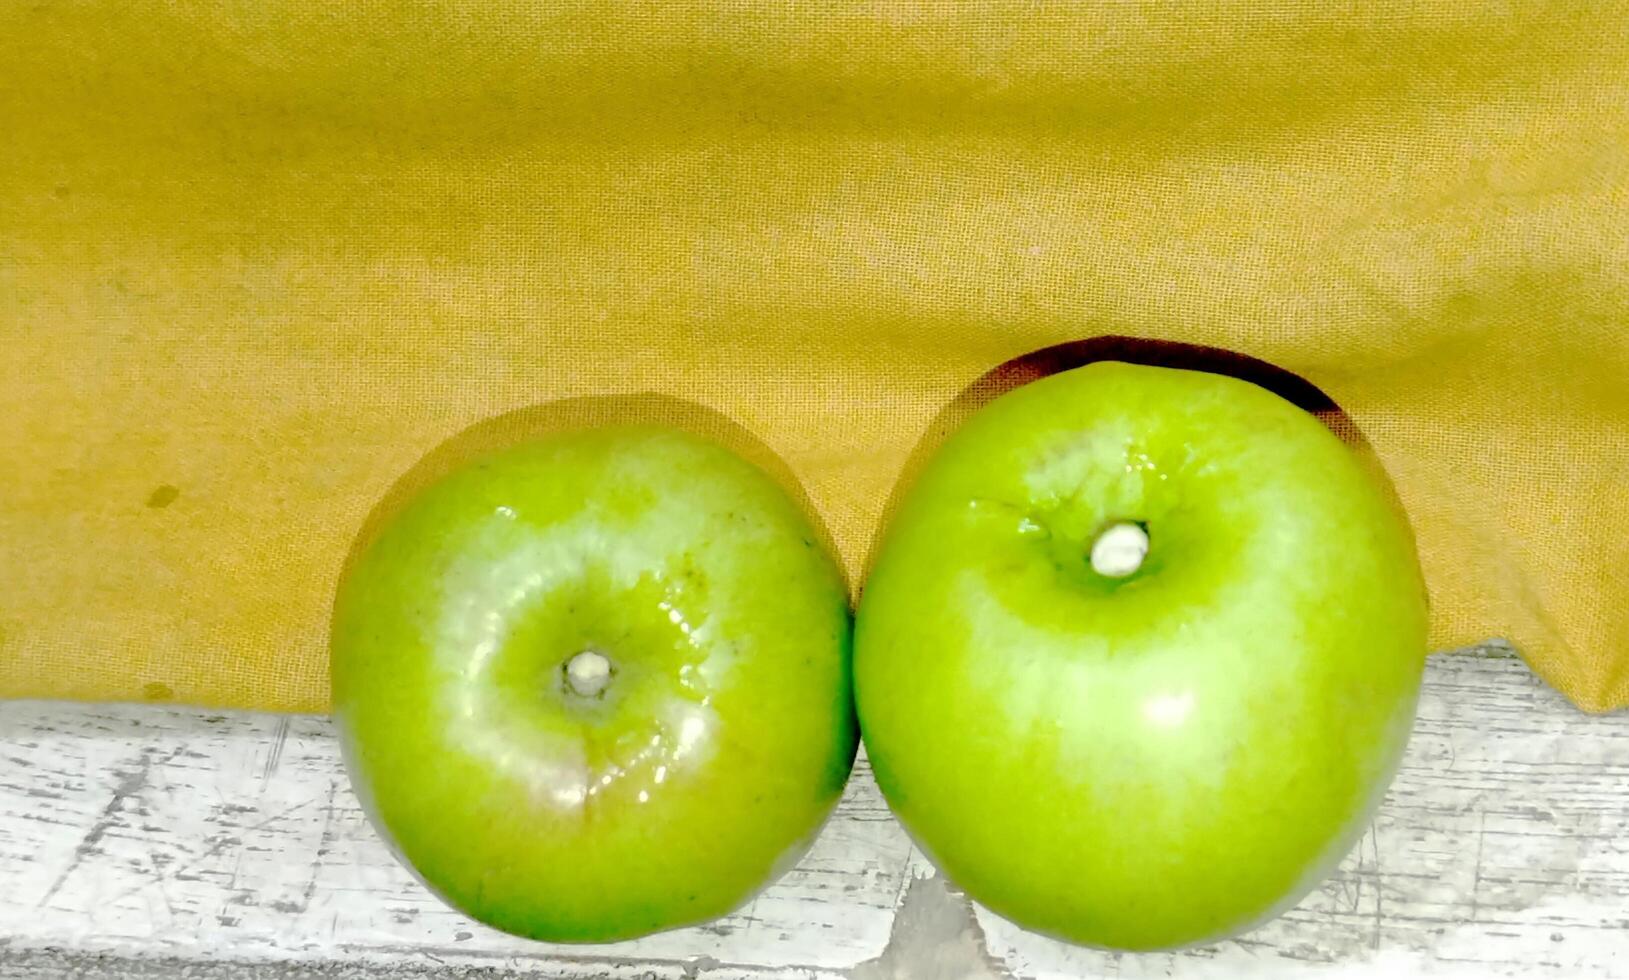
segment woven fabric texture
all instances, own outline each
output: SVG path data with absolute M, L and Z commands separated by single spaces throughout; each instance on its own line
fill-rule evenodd
M 87 0 L 0 7 L 0 694 L 324 710 L 326 626 L 335 580 L 368 516 L 423 459 L 585 414 L 639 413 L 737 433 L 802 487 L 856 583 L 898 477 L 936 418 L 979 378 L 1023 352 L 1102 334 L 1184 341 L 1261 357 L 1310 380 L 1344 407 L 1393 477 L 1422 544 L 1439 648 L 1506 635 L 1545 679 L 1590 711 L 1629 705 L 1629 4 L 1248 0 L 633 3 L 598 0 L 337 4 L 312 0 L 182 3 Z

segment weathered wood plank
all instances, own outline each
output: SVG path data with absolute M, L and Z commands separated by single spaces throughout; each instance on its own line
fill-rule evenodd
M 1359 976 L 1381 968 L 1407 976 L 1629 976 L 1629 716 L 1585 717 L 1536 681 L 1507 651 L 1434 658 L 1405 767 L 1369 833 L 1334 878 L 1293 912 L 1239 941 L 1173 954 L 1126 956 L 1076 949 L 1026 933 L 969 903 L 936 880 L 889 813 L 862 763 L 834 820 L 799 867 L 746 908 L 715 924 L 609 947 L 553 948 L 493 933 L 444 907 L 399 866 L 371 831 L 348 789 L 327 720 L 124 706 L 8 703 L 0 711 L 0 974 L 52 977 L 189 964 L 193 976 L 233 978 L 275 961 L 291 977 L 365 976 L 380 968 L 434 977 L 446 965 L 500 978 L 531 970 L 549 976 L 689 977 L 1118 977 Z

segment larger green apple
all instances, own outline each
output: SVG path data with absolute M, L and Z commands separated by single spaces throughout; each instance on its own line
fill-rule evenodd
M 431 888 L 467 914 L 509 932 L 550 941 L 611 941 L 709 919 L 735 908 L 797 858 L 841 794 L 857 745 L 848 671 L 849 612 L 841 577 L 798 508 L 766 475 L 719 445 L 661 429 L 617 428 L 554 436 L 468 465 L 418 496 L 364 551 L 341 584 L 331 636 L 333 701 L 351 779 L 376 826 Z
M 1293 903 L 1327 874 L 1354 842 L 1395 769 L 1409 732 L 1426 652 L 1426 600 L 1411 533 L 1380 480 L 1315 418 L 1260 387 L 1213 374 L 1102 362 L 1047 378 L 1005 394 L 975 414 L 930 461 L 890 525 L 858 611 L 854 675 L 863 735 L 881 790 L 926 852 L 975 899 L 1024 926 L 1086 944 L 1129 949 L 1167 948 L 1227 936 Z

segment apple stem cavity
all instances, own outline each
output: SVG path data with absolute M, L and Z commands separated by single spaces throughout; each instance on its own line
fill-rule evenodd
M 1101 532 L 1093 543 L 1090 554 L 1090 565 L 1097 574 L 1110 578 L 1125 578 L 1135 573 L 1141 568 L 1148 553 L 1150 544 L 1148 532 L 1141 523 L 1122 521 L 1110 525 Z
M 582 697 L 596 697 L 602 693 L 609 683 L 612 671 L 611 664 L 608 658 L 596 651 L 584 650 L 574 655 L 565 665 L 566 680 L 572 692 Z

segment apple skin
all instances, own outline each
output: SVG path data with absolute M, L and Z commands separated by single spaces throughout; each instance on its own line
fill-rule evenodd
M 707 920 L 733 910 L 793 863 L 811 841 L 843 790 L 858 745 L 849 674 L 850 616 L 844 582 L 802 513 L 765 474 L 721 446 L 660 428 L 611 428 L 556 435 L 470 464 L 418 495 L 362 552 L 339 587 L 331 638 L 333 702 L 350 777 L 375 826 L 427 885 L 452 905 L 486 924 L 523 936 L 556 942 L 607 942 Z M 611 683 L 596 697 L 573 690 L 563 665 L 585 649 L 611 660 Z
M 1354 843 L 1396 769 L 1410 730 L 1426 653 L 1426 599 L 1411 531 L 1380 478 L 1313 417 L 1259 386 L 1209 373 L 1104 362 L 1052 376 L 1007 393 L 975 413 L 930 460 L 888 527 L 856 615 L 855 692 L 868 756 L 886 799 L 927 855 L 972 897 L 1021 926 L 1082 944 L 1128 950 L 1174 948 L 1229 936 L 1289 907 L 1327 875 Z M 1144 522 L 1152 545 L 1142 568 L 1124 580 L 1097 575 L 1086 559 L 1100 530 L 1118 521 Z

